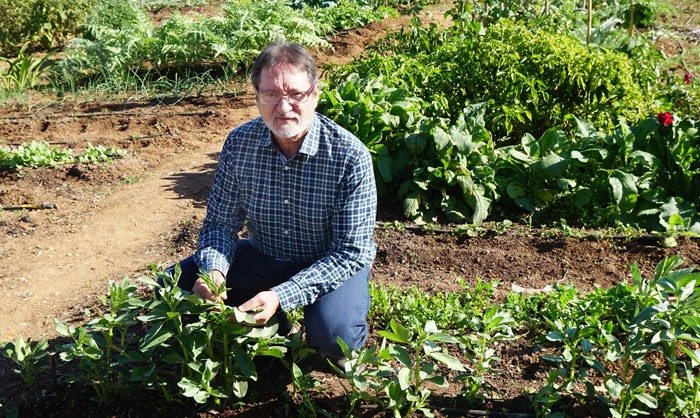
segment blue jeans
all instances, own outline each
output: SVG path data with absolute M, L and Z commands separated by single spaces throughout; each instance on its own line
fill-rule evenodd
M 362 347 L 367 340 L 368 332 L 367 316 L 370 304 L 369 286 L 370 266 L 366 266 L 333 291 L 321 296 L 312 304 L 304 307 L 304 319 L 308 346 L 316 349 L 323 354 L 338 358 L 343 356 L 335 339 L 339 336 L 352 350 Z M 251 298 L 261 291 L 267 290 L 286 281 L 297 273 L 310 265 L 309 263 L 298 263 L 276 260 L 257 251 L 247 239 L 238 240 L 233 262 L 226 277 L 228 290 L 226 304 L 232 306 L 237 306 Z M 199 270 L 192 256 L 180 262 L 182 273 L 177 286 L 184 290 L 191 292 Z M 288 329 L 288 323 L 285 312 L 279 312 L 277 316 L 280 322 L 280 334 L 284 334 Z M 167 270 L 172 271 L 173 267 Z

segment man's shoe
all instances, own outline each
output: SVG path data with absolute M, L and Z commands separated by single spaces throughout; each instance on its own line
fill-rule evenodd
M 336 358 L 330 359 L 333 363 L 339 370 L 345 374 L 352 372 L 352 366 L 347 358 L 342 357 L 340 358 Z M 358 364 L 353 374 L 358 375 L 362 373 L 366 369 L 366 364 Z
M 290 338 L 298 334 L 299 334 L 303 331 L 303 327 L 301 323 L 297 323 L 293 324 L 285 335 L 285 336 Z

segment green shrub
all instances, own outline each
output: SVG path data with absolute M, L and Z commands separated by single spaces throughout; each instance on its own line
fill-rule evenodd
M 431 222 L 435 221 L 480 224 L 489 213 L 495 187 L 493 172 L 488 166 L 489 155 L 493 154 L 493 144 L 490 133 L 484 129 L 484 104 L 471 105 L 463 109 L 455 124 L 444 118 L 427 118 L 424 114 L 428 104 L 406 90 L 389 87 L 383 82 L 384 78 L 361 78 L 355 73 L 336 89 L 324 90 L 319 106 L 321 111 L 358 136 L 373 154 L 379 198 L 384 206 L 401 205 L 404 215 L 416 222 Z
M 484 37 L 478 40 L 472 62 L 467 65 L 476 69 L 467 72 L 467 98 L 473 101 L 493 100 L 501 109 L 496 109 L 494 116 L 496 124 L 504 127 L 507 133 L 513 131 L 516 123 L 524 121 L 525 132 L 536 132 L 540 129 L 561 123 L 565 115 L 570 114 L 592 121 L 599 129 L 612 130 L 621 116 L 632 122 L 637 122 L 652 112 L 652 97 L 645 93 L 635 79 L 635 64 L 626 54 L 600 49 L 590 49 L 570 37 L 525 28 L 503 20 L 498 24 L 488 28 Z
M 305 18 L 281 1 L 243 2 L 232 1 L 224 5 L 222 15 L 210 16 L 175 15 L 155 27 L 141 6 L 130 0 L 110 0 L 94 10 L 83 29 L 85 37 L 76 39 L 67 48 L 65 58 L 58 63 L 56 74 L 57 84 L 71 86 L 93 79 L 103 78 L 107 84 L 123 86 L 125 80 L 139 80 L 144 83 L 143 75 L 149 72 L 161 75 L 174 74 L 176 78 L 194 67 L 198 70 L 221 67 L 230 74 L 249 65 L 262 48 L 271 41 L 280 37 L 312 47 L 325 47 L 329 44 L 321 37 L 329 29 Z
M 508 135 L 519 139 L 526 131 L 538 137 L 548 128 L 563 123 L 564 117 L 569 114 L 591 121 L 600 129 L 611 131 L 622 116 L 633 124 L 653 112 L 653 96 L 638 80 L 648 80 L 647 67 L 637 64 L 625 53 L 598 48 L 589 48 L 571 37 L 529 28 L 504 20 L 486 28 L 476 25 L 471 29 L 459 32 L 447 32 L 436 29 L 413 28 L 396 33 L 370 51 L 365 59 L 340 69 L 333 77 L 333 81 L 341 81 L 350 73 L 385 76 L 390 86 L 407 88 L 419 97 L 433 104 L 434 116 L 447 116 L 455 122 L 465 105 L 483 102 L 491 103 L 485 116 L 486 128 L 498 138 Z
M 128 31 L 138 28 L 145 28 L 152 27 L 149 15 L 139 4 L 132 0 L 101 0 L 95 7 L 92 12 L 86 19 L 85 23 L 81 28 L 85 38 L 99 42 L 106 32 L 115 31 Z M 140 32 L 149 32 L 143 30 Z
M 0 27 L 0 53 L 7 56 L 20 46 L 29 43 L 35 47 L 41 46 L 46 49 L 59 45 L 76 32 L 89 13 L 96 0 L 0 0 L 0 14 L 3 18 L 3 23 Z

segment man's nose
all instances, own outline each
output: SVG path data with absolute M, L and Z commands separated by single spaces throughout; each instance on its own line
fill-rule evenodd
M 277 106 L 280 110 L 289 109 L 286 111 L 288 111 L 294 107 L 290 104 L 289 99 L 287 96 L 284 95 L 280 97 L 280 101 L 278 102 Z

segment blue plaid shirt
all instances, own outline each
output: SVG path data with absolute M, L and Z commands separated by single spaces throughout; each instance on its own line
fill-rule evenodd
M 355 273 L 373 261 L 376 251 L 373 235 L 377 207 L 376 189 L 371 158 L 368 150 L 355 136 L 326 117 L 317 113 L 296 156 L 287 161 L 273 144 L 271 133 L 260 117 L 235 128 L 229 135 L 221 152 L 195 259 L 199 268 L 208 271 L 215 269 L 227 274 L 235 250 L 237 235 L 246 221 L 249 238 L 258 251 L 276 259 L 311 264 L 289 280 L 273 288 L 280 300 L 281 308 L 286 311 L 313 303 L 318 297 L 335 289 Z

